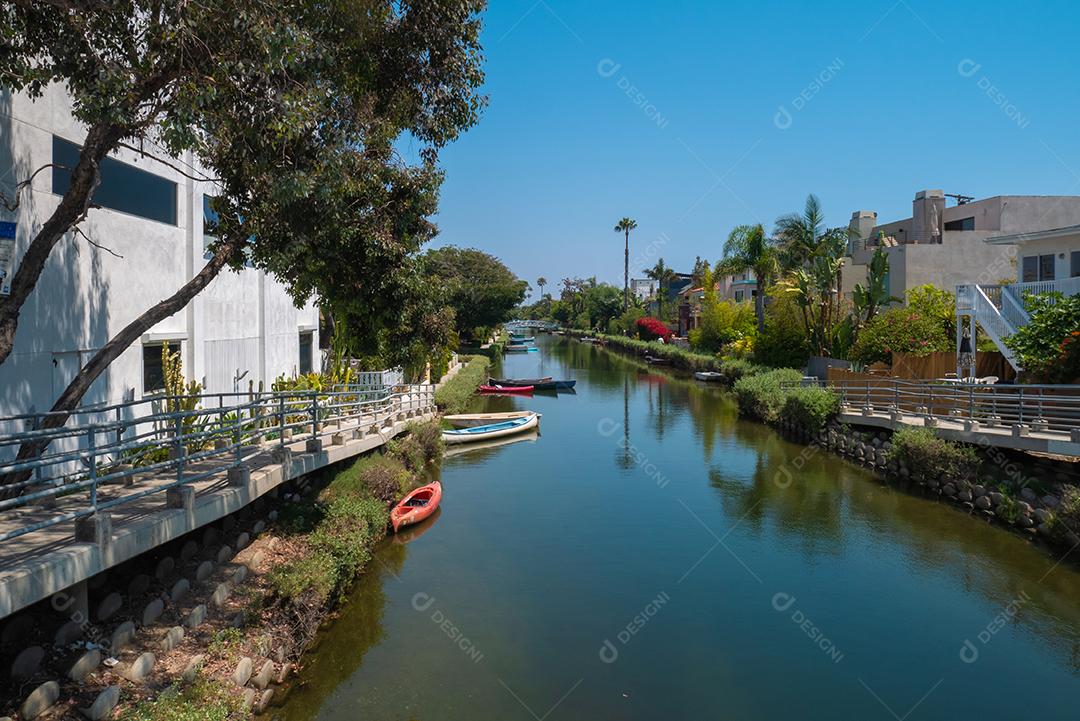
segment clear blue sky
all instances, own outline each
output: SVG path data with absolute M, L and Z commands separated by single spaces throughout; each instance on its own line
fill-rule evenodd
M 486 14 L 484 38 L 489 106 L 479 124 L 442 155 L 447 178 L 442 195 L 437 243 L 475 247 L 497 255 L 525 280 L 591 275 L 622 285 L 622 240 L 611 230 L 620 216 L 631 215 L 640 225 L 631 238 L 631 261 L 662 255 L 670 266 L 688 272 L 696 254 L 714 261 L 729 230 L 739 223 L 762 222 L 770 229 L 777 215 L 800 209 L 809 191 L 821 196 L 830 225 L 845 225 L 854 209 L 877 210 L 882 222 L 909 216 L 914 192 L 927 187 L 980 197 L 1002 194 L 1080 194 L 1080 87 L 1077 83 L 1079 9 L 1070 2 L 932 2 L 928 0 L 870 0 L 840 3 L 625 0 L 494 0 Z

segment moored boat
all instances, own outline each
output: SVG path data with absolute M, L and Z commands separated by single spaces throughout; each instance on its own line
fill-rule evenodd
M 523 432 L 538 427 L 540 415 L 532 413 L 528 417 L 520 418 L 504 422 L 465 428 L 446 431 L 442 433 L 443 443 L 454 444 L 485 440 L 490 440 Z
M 405 526 L 419 523 L 433 514 L 440 504 L 442 495 L 442 487 L 438 480 L 409 492 L 390 512 L 390 521 L 395 532 Z
M 648 364 L 653 365 L 670 365 L 671 361 L 670 359 L 646 355 L 644 359 Z
M 539 352 L 538 348 L 522 344 L 508 344 L 505 348 L 506 352 L 514 353 Z
M 721 373 L 710 371 L 703 371 L 699 372 L 695 372 L 694 375 L 695 379 L 706 382 L 720 382 L 724 379 L 724 375 Z
M 495 386 L 532 386 L 534 391 L 569 390 L 573 389 L 576 384 L 576 380 L 555 380 L 550 377 L 545 378 L 527 379 L 502 379 L 488 378 L 488 384 Z
M 468 428 L 510 421 L 534 415 L 533 411 L 511 411 L 513 412 L 491 413 L 457 414 L 444 416 L 443 420 L 456 428 Z
M 478 390 L 482 393 L 533 393 L 534 387 L 530 385 L 526 386 L 506 386 L 496 384 L 492 385 L 479 385 Z

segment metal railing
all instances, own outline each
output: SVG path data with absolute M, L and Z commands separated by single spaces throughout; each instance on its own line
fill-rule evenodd
M 252 461 L 261 454 L 267 464 L 274 449 L 300 440 L 317 441 L 326 436 L 349 431 L 359 435 L 375 432 L 384 425 L 425 414 L 434 408 L 434 385 L 371 388 L 358 386 L 326 392 L 306 391 L 207 394 L 196 396 L 160 397 L 118 404 L 86 407 L 74 411 L 62 427 L 44 428 L 48 414 L 32 414 L 0 418 L 0 429 L 19 429 L 0 435 L 0 541 L 76 519 L 239 468 L 252 468 Z M 16 516 L 49 516 L 43 519 L 12 523 L 13 510 Z M 19 459 L 19 449 L 42 448 L 26 455 Z M 154 485 L 138 489 L 138 482 L 153 479 Z
M 894 379 L 883 379 L 871 381 L 830 381 L 827 386 L 838 392 L 843 404 L 857 408 L 871 407 L 877 411 L 887 412 L 894 411 L 955 421 L 972 420 L 988 427 L 1020 425 L 1028 426 L 1032 430 L 1050 430 L 1068 433 L 1080 426 L 1080 386 L 1044 385 L 990 385 L 971 383 L 931 383 Z

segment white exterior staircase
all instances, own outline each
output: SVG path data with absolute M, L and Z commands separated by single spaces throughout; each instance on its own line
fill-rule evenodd
M 973 316 L 980 326 L 992 339 L 1012 367 L 1018 371 L 1022 370 L 1014 352 L 1004 343 L 1007 338 L 1030 322 L 1030 315 L 1025 309 L 1023 299 L 1026 294 L 1037 294 L 1057 292 L 1067 296 L 1080 294 L 1080 276 L 1061 280 L 997 285 L 984 285 L 974 284 L 957 286 L 957 307 L 958 325 L 961 316 Z

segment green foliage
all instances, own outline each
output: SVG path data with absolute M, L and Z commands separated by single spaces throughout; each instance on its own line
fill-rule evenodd
M 787 384 L 797 384 L 802 378 L 801 371 L 790 369 L 776 369 L 744 377 L 735 382 L 734 389 L 740 411 L 743 415 L 771 424 L 778 420 L 785 404 L 788 392 L 783 386 Z
M 690 340 L 691 346 L 696 350 L 718 353 L 727 344 L 755 335 L 755 316 L 753 308 L 749 304 L 717 300 L 715 291 L 706 291 L 703 300 L 699 327 L 691 331 Z
M 646 315 L 644 310 L 636 305 L 631 305 L 628 309 L 616 318 L 614 318 L 609 322 L 607 332 L 612 335 L 622 336 L 636 333 L 637 321 Z
M 975 477 L 978 464 L 977 452 L 970 446 L 939 438 L 932 429 L 905 427 L 895 432 L 892 437 L 892 446 L 888 452 L 889 460 L 904 463 L 915 480 L 969 481 Z
M 384 536 L 389 517 L 386 503 L 376 498 L 340 495 L 329 502 L 322 519 L 306 540 L 309 547 L 301 557 L 271 570 L 268 576 L 268 583 L 275 595 L 287 601 L 321 605 L 335 599 L 355 577 L 369 559 L 374 542 Z
M 615 286 L 605 283 L 600 283 L 588 289 L 585 299 L 585 305 L 589 320 L 589 327 L 596 328 L 607 328 L 611 320 L 619 316 L 623 311 L 623 291 Z
M 744 359 L 733 359 L 721 360 L 718 370 L 732 383 L 744 377 L 759 374 L 765 372 L 769 369 Z
M 319 497 L 321 501 L 328 502 L 342 498 L 373 497 L 385 503 L 389 503 L 401 497 L 409 487 L 412 477 L 401 458 L 394 456 L 376 453 L 361 458 L 336 474 L 331 481 L 321 492 Z
M 717 272 L 725 274 L 737 274 L 749 271 L 759 280 L 757 289 L 759 294 L 755 299 L 755 312 L 759 331 L 763 330 L 765 321 L 763 292 L 766 284 L 774 278 L 779 270 L 779 262 L 780 256 L 775 241 L 767 236 L 762 224 L 738 226 L 731 231 L 723 246 L 723 259 L 717 264 Z
M 667 299 L 667 292 L 670 285 L 677 277 L 675 271 L 666 265 L 662 256 L 653 267 L 644 271 L 646 276 L 658 282 L 658 289 L 656 297 L 658 306 L 658 310 L 657 315 L 662 319 L 665 317 L 664 312 L 664 304 Z
M 939 319 L 905 307 L 896 307 L 879 314 L 866 324 L 849 354 L 850 360 L 868 364 L 876 362 L 891 362 L 892 353 L 899 352 L 922 356 L 935 352 L 952 350 L 954 341 L 947 334 Z
M 174 692 L 163 693 L 153 700 L 142 700 L 133 706 L 125 707 L 119 717 L 120 721 L 230 721 L 248 718 L 248 714 L 243 709 L 243 697 L 236 693 L 235 687 L 224 682 L 198 676 L 194 682 L 183 686 Z
M 764 331 L 755 339 L 753 359 L 757 363 L 772 367 L 804 367 L 811 353 L 808 339 L 801 316 L 801 311 L 795 299 L 780 288 L 776 288 L 769 291 L 769 302 L 766 306 Z
M 243 640 L 244 632 L 239 628 L 230 627 L 217 630 L 213 636 L 208 647 L 209 652 L 214 655 L 221 655 L 231 652 Z
M 952 344 L 956 336 L 956 319 L 955 296 L 952 291 L 940 289 L 930 284 L 925 284 L 909 289 L 906 294 L 906 302 L 908 309 L 924 317 L 932 319 L 939 325 L 944 336 L 950 340 L 950 347 L 946 350 L 954 350 Z
M 1076 383 L 1080 378 L 1080 295 L 1066 297 L 1059 293 L 1052 294 L 1030 295 L 1025 298 L 1025 304 L 1032 321 L 1006 340 L 1006 344 L 1016 353 L 1027 377 L 1037 382 L 1058 383 Z
M 838 415 L 840 407 L 840 400 L 838 395 L 829 388 L 816 387 L 801 387 L 789 390 L 782 411 L 782 417 L 795 423 L 803 429 L 814 432 L 823 430 L 832 419 Z
M 444 448 L 440 423 L 436 420 L 422 423 L 409 423 L 406 428 L 406 434 L 388 443 L 388 454 L 400 460 L 408 471 L 415 474 L 424 471 L 428 465 L 442 458 Z
M 464 356 L 460 359 L 465 365 L 459 370 L 455 376 L 446 382 L 436 391 L 435 398 L 438 408 L 445 413 L 459 413 L 464 411 L 478 386 L 486 381 L 491 360 L 485 356 Z
M 523 301 L 529 286 L 527 282 L 518 278 L 496 257 L 475 249 L 462 249 L 449 246 L 428 251 L 422 258 L 430 287 L 437 288 L 443 304 L 455 310 L 456 332 L 464 339 L 483 340 L 475 335 L 476 329 L 495 327 L 509 320 L 514 309 Z
M 880 244 L 876 249 L 867 267 L 867 282 L 866 286 L 856 283 L 853 289 L 853 326 L 856 336 L 859 329 L 876 315 L 882 306 L 900 299 L 889 295 L 889 262 L 888 255 Z

